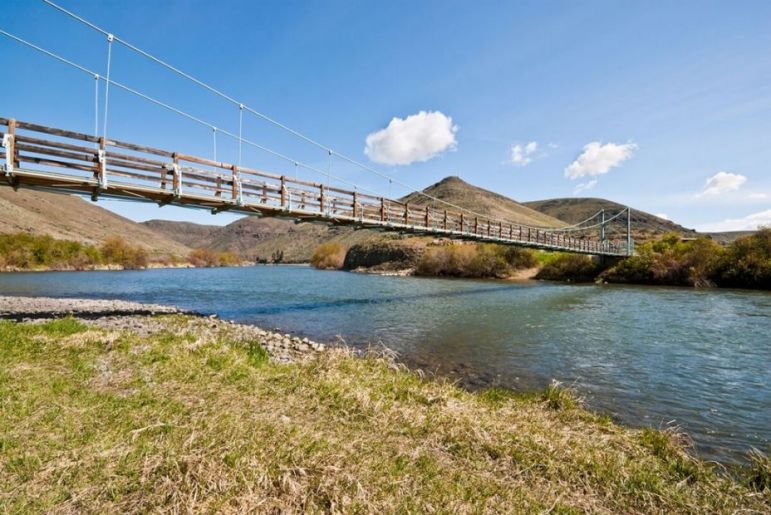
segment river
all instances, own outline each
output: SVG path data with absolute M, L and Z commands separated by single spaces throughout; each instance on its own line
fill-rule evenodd
M 554 379 L 579 391 L 589 406 L 630 425 L 662 428 L 674 425 L 689 433 L 700 456 L 727 463 L 741 462 L 751 446 L 769 452 L 771 444 L 771 293 L 733 290 L 713 290 L 484 281 L 389 277 L 339 272 L 323 272 L 300 266 L 262 266 L 245 268 L 152 270 L 147 271 L 18 273 L 0 274 L 0 294 L 13 295 L 98 298 L 111 298 L 167 304 L 312 337 L 322 342 L 341 338 L 353 346 L 384 345 L 398 352 L 405 362 L 458 379 L 471 386 L 497 385 L 522 389 L 543 388 Z

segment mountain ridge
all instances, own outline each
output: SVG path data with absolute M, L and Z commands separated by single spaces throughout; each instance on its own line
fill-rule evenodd
M 456 176 L 448 176 L 436 183 L 425 188 L 422 193 L 414 192 L 402 197 L 399 201 L 420 206 L 433 205 L 438 209 L 445 209 L 441 205 L 422 194 L 426 194 L 464 209 L 476 212 L 485 217 L 496 220 L 501 220 L 523 225 L 550 227 L 557 227 L 564 225 L 563 221 L 533 209 L 522 203 L 498 193 L 473 185 Z M 450 206 L 445 206 L 449 210 L 457 209 Z
M 610 200 L 596 197 L 564 197 L 524 202 L 524 205 L 541 212 L 560 219 L 569 224 L 579 223 L 605 208 L 608 218 L 625 209 L 627 206 Z M 697 232 L 674 222 L 632 207 L 632 226 L 633 238 L 645 240 L 670 232 L 680 233 L 686 236 L 695 236 Z M 621 217 L 625 221 L 625 214 Z

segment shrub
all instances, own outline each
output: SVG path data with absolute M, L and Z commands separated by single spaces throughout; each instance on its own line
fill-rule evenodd
M 222 252 L 205 248 L 200 248 L 192 250 L 188 258 L 191 264 L 197 267 L 210 267 L 233 266 L 238 264 L 241 260 L 237 255 L 231 252 Z
M 474 278 L 496 277 L 501 278 L 505 277 L 515 270 L 535 266 L 535 259 L 530 251 L 513 247 L 494 244 L 463 244 L 429 248 L 421 257 L 417 265 L 416 271 L 417 275 L 436 276 L 448 276 Z
M 240 257 L 232 252 L 227 251 L 219 253 L 219 262 L 220 266 L 234 266 L 238 265 L 242 261 Z
M 0 268 L 11 268 L 28 269 L 41 268 L 64 269 L 81 269 L 98 264 L 103 261 L 100 252 L 96 247 L 69 240 L 57 240 L 49 236 L 38 236 L 25 233 L 0 235 Z
M 732 243 L 722 255 L 716 267 L 715 280 L 722 286 L 767 289 L 771 289 L 771 228 L 765 228 L 752 235 L 739 238 Z
M 335 242 L 328 242 L 320 245 L 315 249 L 311 259 L 311 263 L 315 268 L 322 269 L 342 269 L 345 260 L 346 250 L 344 246 Z
M 551 258 L 536 275 L 536 279 L 561 281 L 582 282 L 590 282 L 594 281 L 603 269 L 603 266 L 597 261 L 586 255 L 563 253 Z
M 130 245 L 121 236 L 109 236 L 103 243 L 100 250 L 106 263 L 120 265 L 126 269 L 132 269 L 145 268 L 148 263 L 148 256 L 146 251 L 142 247 Z
M 645 243 L 637 248 L 637 255 L 624 259 L 601 275 L 607 282 L 688 286 L 710 286 L 714 284 L 716 270 L 725 252 L 717 243 L 706 237 L 685 241 L 676 233 L 670 233 L 657 240 Z

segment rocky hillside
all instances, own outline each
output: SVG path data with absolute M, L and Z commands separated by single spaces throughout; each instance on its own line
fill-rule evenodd
M 185 222 L 162 220 L 150 220 L 139 224 L 157 233 L 191 248 L 208 248 L 212 237 L 222 226 L 200 224 L 189 222 Z
M 581 222 L 596 213 L 601 209 L 605 209 L 608 217 L 624 209 L 624 205 L 609 200 L 597 198 L 556 198 L 537 201 L 525 202 L 524 205 L 545 214 L 559 219 L 571 224 Z M 632 217 L 633 235 L 637 241 L 652 238 L 668 232 L 675 232 L 687 235 L 695 235 L 695 231 L 649 213 L 632 208 Z
M 500 219 L 524 225 L 554 227 L 565 225 L 562 221 L 549 213 L 544 213 L 531 207 L 494 192 L 472 185 L 455 176 L 449 176 L 422 191 L 431 196 L 491 218 Z M 430 199 L 415 192 L 402 198 L 401 201 L 416 205 L 424 206 L 434 202 Z M 440 203 L 436 209 L 443 209 Z
M 236 253 L 249 260 L 271 262 L 277 260 L 288 263 L 308 262 L 316 246 L 327 241 L 336 241 L 348 248 L 355 244 L 394 238 L 399 236 L 365 230 L 356 230 L 344 227 L 331 227 L 319 224 L 303 223 L 298 224 L 290 220 L 247 216 L 225 226 L 202 226 L 185 222 L 153 221 L 143 222 L 144 225 L 168 237 L 187 244 Z
M 183 243 L 155 231 L 150 228 L 134 222 L 77 196 L 22 189 L 15 191 L 9 187 L 0 187 L 0 211 L 4 214 L 0 219 L 0 232 L 5 234 L 23 232 L 35 235 L 46 235 L 59 239 L 67 239 L 89 244 L 99 244 L 109 236 L 120 235 L 130 244 L 143 246 L 152 256 L 169 256 L 186 257 L 191 249 Z

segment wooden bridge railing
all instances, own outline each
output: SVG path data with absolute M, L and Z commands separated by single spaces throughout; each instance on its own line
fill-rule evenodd
M 0 128 L 5 127 L 0 157 L 7 179 L 15 186 L 23 179 L 24 185 L 91 192 L 93 199 L 102 194 L 211 208 L 216 211 L 235 210 L 273 216 L 290 216 L 301 219 L 323 219 L 327 221 L 475 239 L 599 254 L 626 255 L 626 243 L 621 241 L 602 241 L 587 237 L 576 238 L 553 230 L 534 228 L 443 209 L 430 205 L 407 204 L 400 201 L 199 157 L 0 117 Z

